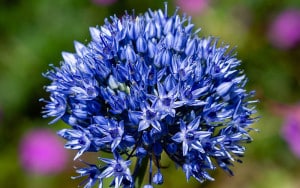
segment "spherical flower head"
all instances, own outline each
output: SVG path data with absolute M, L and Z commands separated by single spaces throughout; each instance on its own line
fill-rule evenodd
M 276 16 L 274 18 L 271 22 L 269 29 L 269 34 L 268 32 L 270 42 L 276 47 L 282 49 L 289 49 L 296 46 L 296 45 L 300 43 L 300 32 L 299 34 L 300 26 L 300 10 L 294 9 L 288 9 L 281 12 Z
M 60 141 L 58 136 L 50 130 L 46 129 L 35 129 L 27 132 L 23 137 L 20 142 L 20 160 L 21 164 L 25 170 L 31 173 L 43 175 L 50 174 L 58 173 L 65 169 L 66 165 L 68 161 L 68 155 L 67 151 L 63 147 L 63 143 Z
M 59 131 L 58 134 L 67 140 L 65 147 L 69 149 L 78 150 L 75 160 L 87 152 L 109 152 L 113 154 L 112 159 L 99 158 L 104 163 L 99 166 L 89 164 L 86 168 L 78 169 L 79 177 L 86 176 L 86 187 L 90 187 L 98 181 L 101 188 L 103 179 L 110 177 L 114 178 L 111 185 L 117 187 L 134 187 L 136 179 L 141 179 L 142 172 L 149 168 L 149 178 L 144 187 L 151 187 L 155 184 L 163 184 L 164 179 L 160 169 L 160 163 L 162 152 L 166 153 L 174 163 L 184 171 L 187 179 L 194 177 L 200 182 L 213 179 L 208 172 L 219 167 L 232 174 L 230 167 L 234 161 L 240 161 L 245 151 L 244 143 L 252 142 L 249 132 L 257 117 L 253 117 L 256 100 L 249 100 L 255 92 L 247 92 L 245 88 L 247 78 L 239 67 L 241 61 L 237 59 L 234 50 L 229 50 L 229 46 L 224 44 L 218 44 L 218 40 L 212 37 L 198 37 L 199 30 L 195 31 L 190 17 L 177 15 L 178 10 L 172 15 L 168 16 L 167 3 L 164 10 L 150 11 L 143 14 L 135 15 L 126 14 L 120 18 L 113 16 L 105 20 L 105 25 L 90 28 L 92 40 L 85 45 L 75 41 L 75 53 L 62 52 L 63 60 L 60 67 L 54 67 L 44 75 L 53 82 L 44 88 L 50 93 L 50 100 L 41 99 L 47 103 L 43 109 L 44 117 L 53 117 L 52 123 L 61 119 L 71 127 Z M 129 168 L 133 158 L 137 158 L 133 168 Z

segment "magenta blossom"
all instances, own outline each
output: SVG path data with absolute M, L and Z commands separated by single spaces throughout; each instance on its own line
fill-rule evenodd
M 179 6 L 182 11 L 188 14 L 193 15 L 201 14 L 204 10 L 208 8 L 208 4 L 209 0 L 176 0 L 176 4 Z
M 289 145 L 293 153 L 298 157 L 300 157 L 300 114 L 298 111 L 298 117 L 291 115 L 286 118 L 283 128 L 282 127 L 283 136 Z
M 296 156 L 300 158 L 300 104 L 298 104 L 291 106 L 280 104 L 275 104 L 273 107 L 274 112 L 278 115 L 282 116 L 284 118 L 284 122 L 282 128 L 282 137 L 285 139 L 289 146 L 291 150 Z
M 68 154 L 59 138 L 56 134 L 51 131 L 47 129 L 34 129 L 26 133 L 21 140 L 20 145 L 20 160 L 21 164 L 25 170 L 31 173 L 43 175 L 50 174 L 58 173 L 62 171 L 65 167 L 67 163 L 68 159 Z
M 117 2 L 117 0 L 92 0 L 93 3 L 100 5 L 107 5 L 105 6 L 113 4 Z
M 283 49 L 289 49 L 296 46 L 300 41 L 300 10 L 293 9 L 289 9 L 282 12 L 274 18 L 270 25 L 268 35 L 270 41 L 275 47 Z

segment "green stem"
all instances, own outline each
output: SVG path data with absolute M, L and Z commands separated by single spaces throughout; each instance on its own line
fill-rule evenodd
M 144 157 L 141 161 L 138 159 L 137 159 L 135 168 L 134 172 L 135 178 L 134 177 L 135 183 L 135 187 L 137 188 L 141 188 L 142 186 L 143 180 L 146 173 L 149 159 L 148 157 Z

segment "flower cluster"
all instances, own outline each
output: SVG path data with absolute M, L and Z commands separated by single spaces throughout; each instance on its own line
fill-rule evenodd
M 59 131 L 58 134 L 67 140 L 65 148 L 78 150 L 75 160 L 86 152 L 109 152 L 113 154 L 113 158 L 98 158 L 104 163 L 100 165 L 88 164 L 86 168 L 78 169 L 79 177 L 87 176 L 85 187 L 91 187 L 99 182 L 101 188 L 104 178 L 114 177 L 111 186 L 119 187 L 134 187 L 136 179 L 146 170 L 145 163 L 149 166 L 149 182 L 144 186 L 149 188 L 156 184 L 163 184 L 163 179 L 160 162 L 162 153 L 166 153 L 185 173 L 188 180 L 191 176 L 202 182 L 207 179 L 214 180 L 207 171 L 214 170 L 218 166 L 231 174 L 230 166 L 244 154 L 245 148 L 243 144 L 252 140 L 248 133 L 251 125 L 256 118 L 251 115 L 255 113 L 255 100 L 248 100 L 255 92 L 248 92 L 244 89 L 247 80 L 242 70 L 238 69 L 240 63 L 233 50 L 229 51 L 229 45 L 218 45 L 218 41 L 213 37 L 199 38 L 189 17 L 178 15 L 176 10 L 172 16 L 168 16 L 166 3 L 165 10 L 149 11 L 142 15 L 132 15 L 126 14 L 120 18 L 112 16 L 110 20 L 106 19 L 103 26 L 90 28 L 92 40 L 86 45 L 75 42 L 76 53 L 62 52 L 63 60 L 60 67 L 54 67 L 44 75 L 53 82 L 44 88 L 50 93 L 50 100 L 41 99 L 46 103 L 43 113 L 45 117 L 54 117 L 53 123 L 61 119 L 71 127 Z M 130 167 L 135 160 L 135 168 Z

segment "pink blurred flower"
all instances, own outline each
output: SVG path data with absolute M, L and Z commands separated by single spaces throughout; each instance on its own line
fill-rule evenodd
M 58 173 L 62 171 L 65 167 L 68 161 L 68 155 L 67 150 L 64 149 L 63 144 L 59 139 L 57 135 L 51 131 L 47 129 L 35 129 L 26 133 L 21 140 L 20 145 L 20 160 L 21 164 L 26 171 L 33 173 L 42 175 L 49 174 Z
M 279 115 L 284 117 L 284 122 L 282 128 L 282 135 L 288 144 L 291 150 L 296 156 L 300 158 L 300 104 L 299 104 L 292 106 L 285 105 L 279 104 L 277 104 L 273 106 L 273 108 L 274 112 Z
M 92 0 L 92 2 L 96 3 L 94 4 L 103 5 L 110 5 L 118 1 L 116 0 Z
M 194 15 L 202 13 L 204 10 L 208 8 L 208 4 L 209 0 L 176 0 L 177 7 L 178 5 L 182 11 L 183 12 L 188 13 L 186 14 Z
M 300 41 L 300 10 L 293 9 L 289 9 L 282 12 L 274 18 L 270 25 L 268 35 L 270 41 L 275 47 L 283 49 L 288 49 L 293 47 L 297 45 Z
M 300 114 L 298 112 L 298 117 L 292 116 L 288 116 L 285 121 L 282 130 L 283 136 L 289 145 L 293 153 L 298 157 L 300 157 L 300 117 L 299 119 Z

